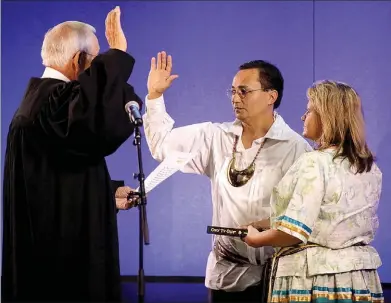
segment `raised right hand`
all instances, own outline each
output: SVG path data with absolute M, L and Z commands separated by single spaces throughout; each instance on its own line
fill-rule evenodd
M 168 88 L 169 88 L 174 80 L 180 76 L 176 75 L 171 75 L 172 67 L 172 59 L 171 55 L 167 55 L 165 51 L 157 53 L 157 63 L 155 56 L 151 60 L 151 66 L 148 78 L 147 86 L 148 90 L 148 99 L 154 99 L 160 97 L 164 92 Z
M 118 49 L 126 52 L 127 48 L 127 41 L 123 32 L 121 24 L 120 19 L 121 12 L 119 6 L 116 6 L 115 9 L 111 10 L 108 14 L 106 18 L 105 25 L 106 27 L 105 34 L 110 48 L 114 49 Z

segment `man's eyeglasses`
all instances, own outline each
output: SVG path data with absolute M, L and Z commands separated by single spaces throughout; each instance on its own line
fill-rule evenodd
M 268 91 L 268 89 L 264 89 L 262 88 L 249 90 L 249 89 L 242 87 L 244 88 L 240 88 L 240 87 L 236 89 L 228 89 L 227 91 L 227 95 L 231 100 L 237 93 L 240 99 L 244 99 L 248 94 L 253 92 L 256 91 Z
M 95 55 L 88 53 L 84 51 L 80 51 L 79 57 L 79 61 L 81 60 L 80 58 L 84 56 L 87 57 L 92 57 L 93 60 L 97 55 Z M 73 56 L 72 58 L 73 60 L 78 53 L 77 51 Z

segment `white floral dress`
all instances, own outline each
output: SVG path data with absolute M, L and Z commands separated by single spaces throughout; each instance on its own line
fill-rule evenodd
M 325 151 L 314 151 L 302 155 L 274 189 L 271 200 L 271 227 L 292 235 L 306 243 L 313 243 L 318 245 L 288 256 L 281 257 L 279 261 L 272 293 L 271 302 L 345 302 L 384 302 L 382 290 L 377 270 L 381 263 L 378 253 L 369 243 L 373 241 L 378 226 L 377 209 L 381 191 L 382 175 L 378 167 L 374 164 L 370 172 L 356 174 L 351 169 L 348 161 L 339 159 L 333 160 L 334 151 L 330 149 Z

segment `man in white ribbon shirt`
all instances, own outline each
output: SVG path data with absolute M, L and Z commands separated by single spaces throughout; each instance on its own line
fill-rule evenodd
M 233 79 L 232 86 L 228 91 L 236 117 L 235 122 L 217 123 L 209 122 L 174 128 L 174 121 L 166 111 L 163 93 L 178 76 L 171 74 L 172 66 L 172 57 L 161 51 L 156 57 L 151 59 L 151 68 L 148 80 L 148 95 L 146 99 L 147 112 L 144 116 L 144 124 L 147 143 L 154 159 L 161 161 L 172 151 L 192 153 L 194 157 L 182 171 L 186 173 L 204 174 L 211 179 L 213 211 L 213 226 L 236 227 L 251 224 L 258 227 L 259 222 L 267 228 L 269 224 L 271 191 L 298 157 L 312 148 L 300 135 L 293 131 L 275 111 L 280 105 L 283 93 L 284 80 L 278 68 L 267 62 L 259 60 L 243 64 Z M 251 248 L 238 238 L 222 236 L 214 236 L 214 245 L 208 259 L 205 284 L 210 290 L 210 302 L 260 302 L 261 290 L 260 283 L 263 263 L 273 252 L 272 247 Z

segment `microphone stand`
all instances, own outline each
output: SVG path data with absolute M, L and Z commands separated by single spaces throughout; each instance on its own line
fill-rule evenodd
M 143 124 L 133 120 L 133 123 L 135 127 L 134 139 L 133 144 L 137 148 L 138 160 L 139 172 L 133 174 L 134 179 L 139 179 L 139 193 L 131 193 L 130 196 L 131 197 L 135 195 L 140 196 L 136 203 L 138 207 L 139 211 L 139 256 L 138 285 L 138 302 L 143 303 L 145 294 L 145 279 L 143 265 L 143 253 L 144 255 L 143 245 L 149 245 L 149 235 L 147 218 L 146 209 L 147 200 L 145 190 L 145 186 L 144 182 L 145 178 L 143 170 L 142 156 L 141 149 L 141 137 L 140 126 Z

